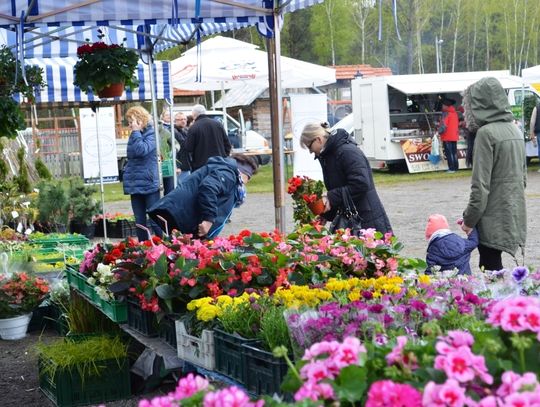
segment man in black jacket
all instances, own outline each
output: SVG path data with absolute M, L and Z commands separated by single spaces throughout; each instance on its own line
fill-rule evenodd
M 177 178 L 177 184 L 179 185 L 191 172 L 191 160 L 189 152 L 186 150 L 185 146 L 188 134 L 187 129 L 187 119 L 186 115 L 182 112 L 177 112 L 174 119 L 175 137 L 179 146 L 179 148 L 176 154 L 177 168 L 181 171 Z
M 194 122 L 188 131 L 188 136 L 185 145 L 186 150 L 191 156 L 191 170 L 194 171 L 205 165 L 210 157 L 216 156 L 225 157 L 229 156 L 232 148 L 231 144 L 224 128 L 219 122 L 211 118 L 206 115 L 206 108 L 202 105 L 194 105 L 192 112 Z

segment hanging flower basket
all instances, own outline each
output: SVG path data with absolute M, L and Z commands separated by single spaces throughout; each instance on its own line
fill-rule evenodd
M 122 95 L 124 91 L 124 83 L 116 83 L 108 86 L 104 88 L 98 92 L 98 96 L 101 98 L 107 98 L 118 97 Z
M 134 74 L 138 64 L 138 56 L 137 52 L 130 50 L 119 44 L 108 44 L 100 41 L 92 44 L 87 43 L 77 48 L 77 54 L 79 59 L 74 68 L 74 84 L 80 87 L 83 92 L 87 93 L 91 91 L 95 94 L 102 98 L 119 96 L 123 93 L 124 87 L 131 88 L 137 87 L 138 81 Z

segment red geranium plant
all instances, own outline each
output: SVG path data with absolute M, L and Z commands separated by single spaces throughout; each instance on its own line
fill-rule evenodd
M 100 41 L 92 44 L 88 43 L 80 46 L 77 50 L 77 55 L 79 60 L 74 67 L 74 84 L 78 86 L 86 93 L 91 89 L 96 94 L 105 88 L 113 84 L 122 83 L 125 87 L 134 88 L 138 86 L 138 81 L 134 74 L 138 64 L 138 55 L 135 51 L 127 49 L 123 45 L 115 44 L 107 44 Z M 100 32 L 99 39 L 103 37 Z
M 294 220 L 300 225 L 313 223 L 315 216 L 308 205 L 314 203 L 323 197 L 324 185 L 322 181 L 313 179 L 306 176 L 294 176 L 288 180 L 288 193 L 292 196 L 294 213 L 293 211 Z

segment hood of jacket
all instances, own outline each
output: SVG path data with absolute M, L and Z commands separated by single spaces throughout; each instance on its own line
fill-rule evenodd
M 325 156 L 333 154 L 333 152 L 341 146 L 345 144 L 349 144 L 356 145 L 356 143 L 347 131 L 343 129 L 337 129 L 332 132 L 328 138 L 323 150 L 321 152 L 319 157 L 324 158 Z
M 468 125 L 472 121 L 477 127 L 481 127 L 487 124 L 495 122 L 511 122 L 513 117 L 507 95 L 499 81 L 495 78 L 491 77 L 486 77 L 476 82 L 466 89 L 464 93 L 464 97 L 465 117 Z

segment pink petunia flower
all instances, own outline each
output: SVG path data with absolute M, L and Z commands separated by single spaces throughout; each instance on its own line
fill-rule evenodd
M 372 383 L 368 393 L 368 397 L 365 407 L 422 407 L 422 396 L 420 392 L 413 387 L 407 384 L 396 383 L 390 380 L 383 380 Z

